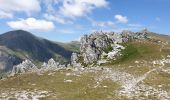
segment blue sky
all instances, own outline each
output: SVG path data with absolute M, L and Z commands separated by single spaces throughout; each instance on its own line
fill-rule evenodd
M 67 42 L 77 40 L 84 34 L 88 34 L 94 31 L 100 30 L 107 31 L 114 31 L 119 32 L 126 29 L 133 31 L 139 31 L 143 29 L 143 28 L 147 28 L 151 31 L 170 35 L 170 0 L 0 0 L 0 33 L 3 33 L 12 30 L 22 29 L 31 32 L 36 35 L 45 38 L 55 41 Z

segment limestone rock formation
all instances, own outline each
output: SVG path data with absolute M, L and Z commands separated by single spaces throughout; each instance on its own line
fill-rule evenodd
M 82 64 L 78 63 L 78 54 L 76 53 L 72 53 L 71 60 L 71 64 L 72 66 L 78 68 L 82 66 L 80 65 Z
M 145 29 L 140 32 L 132 32 L 128 30 L 121 31 L 123 32 L 121 33 L 123 42 L 127 42 L 127 41 L 136 39 L 141 40 L 143 39 L 144 40 L 148 38 L 147 35 L 149 32 L 147 29 Z
M 65 66 L 67 65 L 62 65 L 58 62 L 57 62 L 52 58 L 50 59 L 49 60 L 46 64 L 45 61 L 42 66 L 41 70 L 55 70 L 63 68 L 67 67 Z
M 109 37 L 106 34 L 108 33 L 105 33 L 101 31 L 102 32 L 95 32 L 88 36 L 86 35 L 83 37 L 81 39 L 80 53 L 82 54 L 83 60 L 86 64 L 88 63 L 92 63 L 98 59 L 100 55 L 103 48 L 106 48 L 110 46 L 110 43 L 111 45 L 114 41 L 114 39 L 107 38 Z
M 95 32 L 89 35 L 85 35 L 81 38 L 80 43 L 81 43 L 80 50 L 80 54 L 77 54 L 73 53 L 71 58 L 71 62 L 72 66 L 77 66 L 76 64 L 84 63 L 87 64 L 91 64 L 97 61 L 102 58 L 103 54 L 106 54 L 103 56 L 107 56 L 108 59 L 116 59 L 117 56 L 121 56 L 120 51 L 123 49 L 125 49 L 125 47 L 121 46 L 120 43 L 126 42 L 137 39 L 139 40 L 143 39 L 147 39 L 147 34 L 148 32 L 146 28 L 145 30 L 144 30 L 140 32 L 133 32 L 126 30 L 122 31 L 121 33 L 109 32 L 105 32 L 101 31 Z
M 38 69 L 30 60 L 26 60 L 24 61 L 20 64 L 15 66 L 13 66 L 13 71 L 12 69 L 11 76 L 12 76 L 16 74 L 28 72 L 30 71 L 31 72 L 37 71 Z

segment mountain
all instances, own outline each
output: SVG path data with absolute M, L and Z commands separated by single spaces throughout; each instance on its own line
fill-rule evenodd
M 105 32 L 99 31 L 82 37 L 80 42 L 71 42 L 71 45 L 75 45 L 80 44 L 80 51 L 73 53 L 71 57 L 71 63 L 68 67 L 63 66 L 51 59 L 46 63 L 43 64 L 44 67 L 39 68 L 30 61 L 26 60 L 20 64 L 14 67 L 14 72 L 13 76 L 0 80 L 0 99 L 34 99 L 51 100 L 55 99 L 68 100 L 82 99 L 89 100 L 132 100 L 170 100 L 170 41 L 170 37 L 165 35 L 158 34 L 145 30 L 138 32 L 124 31 L 120 33 L 112 32 Z M 56 43 L 65 48 L 70 48 L 70 44 Z M 4 51 L 5 49 L 12 54 L 13 51 L 3 47 Z
M 0 68 L 7 70 L 12 68 L 12 66 L 20 63 L 25 59 L 29 59 L 35 63 L 47 62 L 50 58 L 54 58 L 56 61 L 63 62 L 68 62 L 70 58 L 73 51 L 74 53 L 74 50 L 70 50 L 66 48 L 63 47 L 63 46 L 51 41 L 37 37 L 29 32 L 22 30 L 17 30 L 13 31 L 7 32 L 1 35 L 0 36 L 0 50 L 1 54 L 0 58 L 0 62 L 4 68 Z M 63 43 L 63 45 L 67 45 L 65 44 Z

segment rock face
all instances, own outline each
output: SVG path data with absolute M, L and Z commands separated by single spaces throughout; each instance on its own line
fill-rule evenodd
M 125 42 L 129 41 L 130 40 L 137 39 L 141 40 L 142 38 L 143 40 L 147 39 L 147 34 L 150 32 L 146 29 L 145 29 L 140 32 L 138 32 L 134 33 L 136 32 L 132 32 L 128 30 L 126 30 L 122 31 L 121 36 L 122 34 L 122 41 Z
M 50 59 L 49 60 L 46 64 L 45 61 L 42 66 L 41 70 L 55 70 L 63 68 L 66 68 L 66 65 L 62 65 L 58 62 L 57 62 L 52 58 Z
M 80 53 L 82 54 L 83 60 L 86 64 L 88 63 L 92 63 L 98 59 L 100 55 L 103 48 L 108 48 L 106 47 L 110 46 L 110 44 L 114 42 L 114 40 L 107 37 L 109 36 L 105 35 L 107 34 L 105 33 L 101 31 L 102 32 L 95 32 L 92 34 L 88 36 L 86 35 L 83 37 L 81 39 Z
M 146 29 L 140 32 L 136 32 L 136 33 L 129 31 L 126 30 L 121 33 L 109 32 L 105 32 L 99 31 L 101 32 L 95 32 L 89 35 L 85 35 L 81 38 L 80 43 L 81 43 L 80 50 L 80 54 L 77 54 L 73 53 L 71 59 L 71 63 L 73 66 L 77 66 L 77 64 L 81 64 L 77 62 L 79 62 L 87 64 L 91 64 L 100 59 L 101 57 L 102 59 L 102 55 L 105 54 L 104 56 L 107 56 L 108 59 L 114 59 L 118 56 L 122 56 L 121 55 L 120 53 L 122 49 L 126 49 L 124 47 L 119 44 L 125 42 L 126 42 L 137 39 L 139 40 L 148 38 L 147 37 L 147 33 L 148 33 L 147 29 Z
M 23 73 L 30 71 L 33 72 L 33 71 L 37 71 L 38 69 L 30 60 L 26 60 L 24 61 L 20 64 L 15 66 L 13 66 L 13 69 L 11 75 L 12 76 L 16 74 Z
M 59 67 L 59 63 L 54 61 L 55 60 L 51 58 L 48 62 L 47 65 L 47 67 Z
M 20 65 L 13 66 L 13 69 L 10 75 L 11 76 L 13 76 L 17 74 L 31 72 L 47 71 L 51 71 L 52 69 L 52 71 L 65 68 L 67 67 L 64 65 L 62 65 L 58 62 L 54 61 L 54 60 L 52 57 L 46 64 L 45 61 L 40 69 L 38 69 L 30 60 L 26 60 L 19 64 Z
M 76 53 L 72 53 L 71 60 L 71 64 L 73 67 L 77 67 L 78 68 L 82 66 L 80 65 L 82 64 L 78 63 L 78 54 Z

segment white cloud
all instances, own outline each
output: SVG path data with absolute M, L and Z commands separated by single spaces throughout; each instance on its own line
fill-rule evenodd
M 93 26 L 105 27 L 114 26 L 114 23 L 111 21 L 97 21 L 99 22 L 96 21 L 92 23 L 92 27 Z
M 49 14 L 44 14 L 44 17 L 48 20 L 55 21 L 61 24 L 73 24 L 73 22 L 71 21 L 69 21 L 59 16 L 57 16 Z
M 128 24 L 129 27 L 142 27 L 142 25 L 140 24 Z
M 106 0 L 64 0 L 63 3 L 63 4 L 59 9 L 59 13 L 64 16 L 66 17 L 70 17 L 71 18 L 84 16 L 88 13 L 90 13 L 93 9 L 103 7 L 107 7 L 108 3 Z
M 115 15 L 115 19 L 120 23 L 127 23 L 128 22 L 128 18 L 125 16 L 119 15 Z
M 110 21 L 97 21 L 89 17 L 87 19 L 90 21 L 93 27 L 97 26 L 102 27 L 113 27 L 115 25 L 114 22 Z
M 13 14 L 12 13 L 8 13 L 3 11 L 0 11 L 0 18 L 12 18 L 13 16 Z
M 41 0 L 42 2 L 45 6 L 46 11 L 44 15 L 44 17 L 48 20 L 54 21 L 61 24 L 73 24 L 73 21 L 78 17 L 88 16 L 86 15 L 90 13 L 94 10 L 94 9 L 104 7 L 108 7 L 109 2 L 106 1 L 108 0 Z
M 7 22 L 7 23 L 11 28 L 16 29 L 32 30 L 33 30 L 48 31 L 53 30 L 55 27 L 53 23 L 53 22 L 48 21 L 44 20 L 40 20 L 33 18 L 26 18 L 28 19 L 23 20 L 25 19 L 20 19 L 19 21 L 15 21 Z
M 7 13 L 11 12 L 9 13 L 14 12 L 23 12 L 30 13 L 36 11 L 40 11 L 41 9 L 39 0 L 0 0 L 0 10 Z

